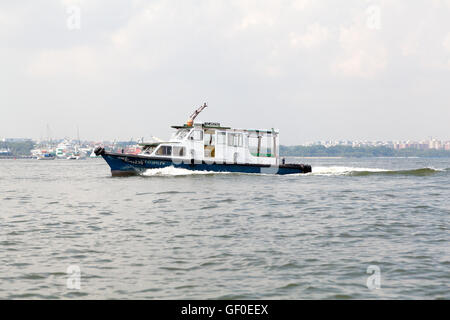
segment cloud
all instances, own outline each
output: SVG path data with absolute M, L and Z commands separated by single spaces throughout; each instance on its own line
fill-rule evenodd
M 447 53 L 450 53 L 450 31 L 445 37 L 442 43 L 443 46 Z
M 313 2 L 314 1 L 308 0 L 294 0 L 292 3 L 294 9 L 301 11 L 302 11 L 311 6 Z
M 445 51 L 447 58 L 446 65 L 449 70 L 450 68 L 450 31 L 445 37 L 442 43 L 442 45 Z
M 340 55 L 332 64 L 331 69 L 336 75 L 366 78 L 375 77 L 385 70 L 388 62 L 388 55 L 387 50 L 382 42 L 378 37 L 376 31 L 371 30 L 362 24 L 354 24 L 348 27 L 341 27 L 339 34 Z
M 443 87 L 447 84 L 450 52 L 448 8 L 449 0 L 426 3 L 406 1 L 349 1 L 333 7 L 333 1 L 291 0 L 168 1 L 164 0 L 143 1 L 62 0 L 44 2 L 37 7 L 32 1 L 3 1 L 0 5 L 0 63 L 1 105 L 17 105 L 7 116 L 7 123 L 14 123 L 14 111 L 19 116 L 32 105 L 40 106 L 43 113 L 61 105 L 71 105 L 75 115 L 81 118 L 101 117 L 108 112 L 111 122 L 105 123 L 105 131 L 124 130 L 125 136 L 139 126 L 107 127 L 111 123 L 120 123 L 124 119 L 110 110 L 121 111 L 125 104 L 144 117 L 171 117 L 164 108 L 147 108 L 148 101 L 184 112 L 184 104 L 195 104 L 206 96 L 212 104 L 221 105 L 213 111 L 230 121 L 242 121 L 242 125 L 276 124 L 293 140 L 297 139 L 295 128 L 304 118 L 304 135 L 333 135 L 334 109 L 336 105 L 358 108 L 370 96 L 375 105 L 378 96 L 394 97 L 398 100 L 384 106 L 399 108 L 398 114 L 409 111 L 412 103 L 430 105 L 430 113 L 441 114 L 448 109 L 439 108 L 448 98 Z M 81 10 L 81 29 L 68 31 L 66 6 L 79 6 Z M 308 120 L 329 113 L 333 115 L 326 132 Z M 378 10 L 367 10 L 373 5 L 379 5 L 381 17 L 379 28 L 376 20 L 366 20 Z M 365 123 L 366 109 L 361 108 L 361 116 L 354 115 L 354 122 Z M 31 134 L 32 120 L 23 119 L 23 129 Z M 271 113 L 274 105 L 280 106 L 276 116 Z M 362 79 L 375 79 L 370 87 Z M 57 119 L 60 115 L 50 110 L 48 114 Z M 440 130 L 447 133 L 449 125 L 443 124 Z M 439 97 L 429 103 L 429 96 Z M 92 128 L 93 136 L 99 131 Z M 414 101 L 402 104 L 409 98 Z
M 274 25 L 275 21 L 275 17 L 272 14 L 259 11 L 261 12 L 250 12 L 245 15 L 241 21 L 237 29 L 240 30 L 244 30 L 253 27 L 257 27 L 266 26 L 270 27 Z
M 293 47 L 300 47 L 308 49 L 314 48 L 319 46 L 327 40 L 329 35 L 329 32 L 327 28 L 317 23 L 308 26 L 306 32 L 298 35 L 294 32 L 290 33 L 290 42 Z
M 161 12 L 164 2 L 157 2 L 150 5 L 138 7 L 125 23 L 114 27 L 104 34 L 99 31 L 93 42 L 86 38 L 87 34 L 91 34 L 92 25 L 83 24 L 80 31 L 71 31 L 65 30 L 66 37 L 81 38 L 80 42 L 72 42 L 71 45 L 51 48 L 39 48 L 33 52 L 26 69 L 28 75 L 35 77 L 45 77 L 72 76 L 88 78 L 92 80 L 102 80 L 113 74 L 124 72 L 148 72 L 161 63 L 168 54 L 167 43 L 164 39 L 167 35 L 161 32 L 162 21 L 167 15 L 167 11 Z M 98 12 L 94 1 L 85 7 L 85 0 L 62 0 L 64 5 L 79 5 L 82 10 L 82 19 L 89 20 L 83 16 L 88 16 Z M 158 42 L 158 50 L 155 49 Z
M 103 80 L 113 73 L 128 72 L 132 70 L 143 72 L 149 71 L 157 65 L 157 61 L 152 58 L 150 54 L 132 54 L 127 51 L 116 50 L 111 45 L 99 47 L 83 46 L 78 46 L 62 49 L 45 49 L 34 55 L 29 64 L 26 70 L 28 75 L 34 77 L 60 77 L 72 76 L 84 78 L 92 80 Z

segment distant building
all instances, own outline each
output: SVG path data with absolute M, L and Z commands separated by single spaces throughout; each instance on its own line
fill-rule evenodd
M 444 145 L 444 149 L 448 151 L 450 150 L 450 141 L 447 141 Z

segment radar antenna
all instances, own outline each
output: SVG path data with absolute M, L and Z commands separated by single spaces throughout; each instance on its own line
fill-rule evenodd
M 195 119 L 200 113 L 202 111 L 207 107 L 207 104 L 205 102 L 204 104 L 194 111 L 191 115 L 187 122 L 187 123 L 188 126 L 192 126 Z

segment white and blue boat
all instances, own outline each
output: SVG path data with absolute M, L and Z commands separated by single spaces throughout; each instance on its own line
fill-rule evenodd
M 295 174 L 311 172 L 311 166 L 302 164 L 286 163 L 284 158 L 279 157 L 279 131 L 275 129 L 237 129 L 223 126 L 219 123 L 214 122 L 194 123 L 195 119 L 201 111 L 207 107 L 206 102 L 192 114 L 186 124 L 172 127 L 175 131 L 170 139 L 165 142 L 141 143 L 142 151 L 138 154 L 132 154 L 108 152 L 102 147 L 97 147 L 94 151 L 96 155 L 103 157 L 110 167 L 113 176 L 134 175 L 143 173 L 148 169 L 158 169 L 166 167 L 172 167 L 192 170 L 216 172 L 229 172 L 267 174 Z

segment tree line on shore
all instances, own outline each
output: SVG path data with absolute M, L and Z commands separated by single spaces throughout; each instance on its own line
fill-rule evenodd
M 30 141 L 25 141 L 21 142 L 0 142 L 0 149 L 5 149 L 9 150 L 11 155 L 16 156 L 29 156 L 31 151 L 34 147 L 34 142 Z
M 340 146 L 325 147 L 320 145 L 314 146 L 286 146 L 280 145 L 280 156 L 287 156 L 312 157 L 450 157 L 450 150 L 437 150 L 433 149 L 423 150 L 409 148 L 396 150 L 395 149 L 383 146 L 374 147 L 370 146 L 364 147 Z M 26 141 L 22 142 L 0 142 L 0 149 L 9 149 L 12 156 L 29 156 L 31 151 L 34 147 L 34 143 L 31 141 Z

